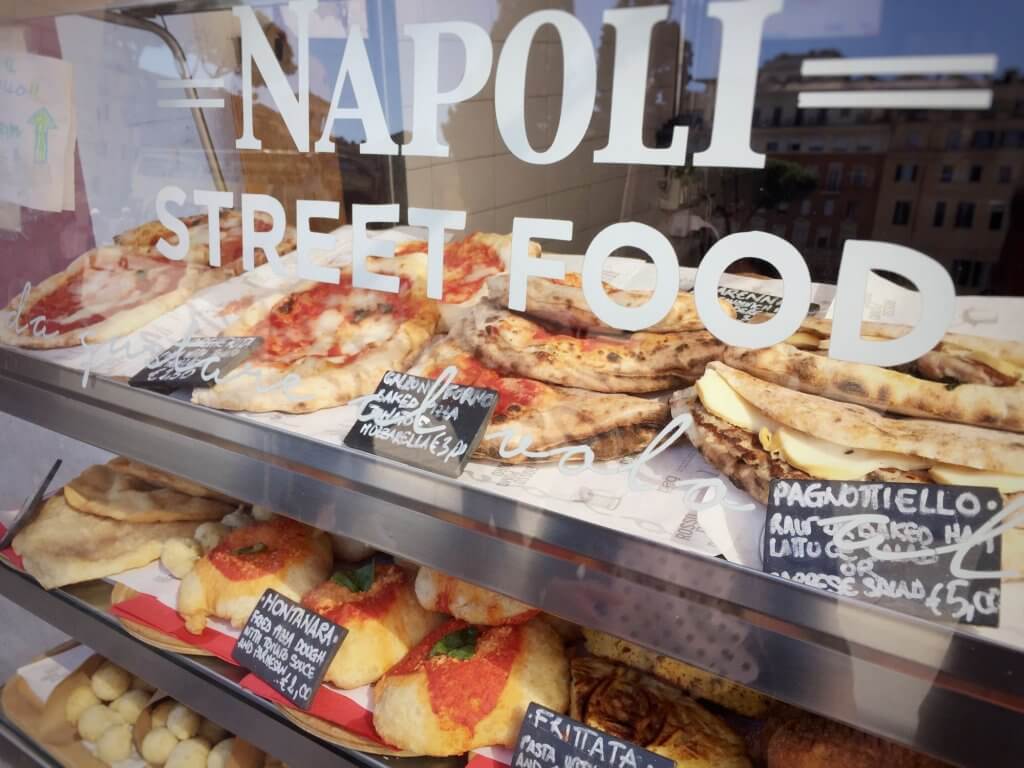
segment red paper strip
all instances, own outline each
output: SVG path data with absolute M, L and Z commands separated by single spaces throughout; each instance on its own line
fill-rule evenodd
M 110 610 L 113 614 L 130 620 L 169 636 L 186 644 L 209 652 L 227 662 L 237 666 L 231 655 L 235 642 L 234 638 L 207 627 L 202 634 L 197 635 L 187 631 L 183 620 L 178 613 L 150 595 L 141 594 L 128 600 L 113 605 Z
M 477 753 L 472 753 L 467 763 L 466 768 L 509 768 L 508 764 L 488 756 Z
M 337 725 L 354 734 L 387 746 L 376 732 L 372 720 L 372 713 L 354 701 L 336 692 L 325 686 L 321 686 L 315 695 L 307 713 Z M 241 682 L 242 687 L 272 702 L 291 708 L 290 702 L 278 693 L 265 682 L 252 674 L 248 674 Z
M 25 570 L 22 558 L 14 551 L 12 547 L 8 547 L 0 551 L 0 555 L 9 562 L 17 569 L 21 571 Z M 2 524 L 0 524 L 0 539 L 6 534 L 7 528 Z

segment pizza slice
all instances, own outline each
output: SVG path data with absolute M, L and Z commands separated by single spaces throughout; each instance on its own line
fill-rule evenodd
M 526 297 L 526 313 L 540 320 L 571 328 L 617 333 L 618 329 L 608 325 L 594 314 L 583 292 L 582 274 L 570 271 L 563 279 L 532 278 L 527 282 Z M 697 312 L 693 293 L 679 292 L 666 315 L 644 331 L 651 333 L 663 333 L 704 330 L 704 326 Z M 651 297 L 650 291 L 627 290 L 603 281 L 603 287 L 607 296 L 618 304 L 627 307 L 643 306 Z M 500 305 L 506 304 L 509 296 L 510 275 L 506 273 L 487 278 L 487 296 Z M 723 311 L 731 317 L 736 317 L 735 309 L 728 301 L 718 299 Z
M 232 210 L 221 211 L 219 224 L 220 238 L 220 268 L 229 270 L 234 274 L 242 273 L 242 218 L 240 212 Z M 193 264 L 211 266 L 209 260 L 210 228 L 207 214 L 198 214 L 181 218 L 189 233 L 189 249 L 183 261 Z M 114 237 L 114 244 L 154 250 L 159 240 L 164 239 L 173 245 L 178 243 L 178 236 L 158 221 L 150 221 Z M 273 219 L 268 213 L 256 212 L 254 218 L 254 229 L 258 232 L 267 232 L 273 228 Z M 280 255 L 295 249 L 296 239 L 293 227 L 286 227 L 285 234 L 277 249 Z M 256 249 L 256 266 L 267 261 L 262 250 Z
M 416 275 L 401 274 L 397 294 L 353 288 L 351 269 L 343 269 L 338 284 L 307 282 L 289 293 L 271 295 L 245 309 L 237 320 L 222 333 L 227 336 L 256 336 L 264 338 L 263 346 L 244 363 L 207 389 L 195 389 L 191 400 L 196 403 L 222 409 L 260 412 L 273 411 L 304 413 L 340 405 L 373 391 L 387 370 L 405 370 L 433 334 L 439 318 L 435 302 L 426 298 Z
M 659 391 L 691 383 L 700 376 L 708 362 L 720 359 L 725 346 L 706 330 L 669 333 L 590 333 L 582 328 L 575 331 L 557 328 L 500 307 L 491 301 L 485 301 L 473 308 L 469 321 L 458 326 L 458 343 L 472 351 L 486 365 L 509 376 L 529 376 L 549 383 L 607 393 L 643 393 Z
M 453 332 L 426 351 L 411 370 L 414 374 L 435 379 L 450 365 L 458 370 L 454 383 L 495 389 L 500 395 L 485 434 L 474 454 L 475 458 L 484 458 L 503 463 L 520 463 L 533 460 L 557 461 L 566 453 L 555 449 L 574 449 L 578 460 L 588 451 L 598 460 L 611 460 L 637 453 L 647 446 L 671 418 L 666 404 L 657 400 L 618 394 L 604 394 L 547 384 L 528 378 L 503 375 L 483 364 L 454 341 L 457 331 Z M 548 453 L 541 458 L 529 454 Z

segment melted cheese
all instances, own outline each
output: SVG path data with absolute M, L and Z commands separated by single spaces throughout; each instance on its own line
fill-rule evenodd
M 931 465 L 930 461 L 919 457 L 891 452 L 856 449 L 832 443 L 792 429 L 783 427 L 774 432 L 765 429 L 760 432 L 760 439 L 763 447 L 770 452 L 779 454 L 791 465 L 821 479 L 836 480 L 854 480 L 862 478 L 870 473 L 883 468 L 910 470 L 926 469 Z
M 773 431 L 778 428 L 778 424 L 742 398 L 718 373 L 709 368 L 695 384 L 697 392 L 704 407 L 715 416 L 741 429 L 758 434 L 764 427 Z
M 1024 491 L 1024 476 L 993 472 L 952 465 L 939 464 L 934 466 L 930 470 L 930 474 L 937 482 L 950 485 L 963 485 L 989 487 L 997 487 L 1001 493 L 1007 494 L 1020 492 Z

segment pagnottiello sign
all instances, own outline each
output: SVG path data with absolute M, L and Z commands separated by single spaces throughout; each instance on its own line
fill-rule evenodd
M 512 154 L 522 162 L 544 166 L 567 158 L 582 142 L 590 125 L 597 91 L 597 65 L 591 37 L 581 20 L 562 10 L 545 10 L 527 14 L 510 30 L 496 62 L 491 38 L 481 26 L 465 21 L 407 24 L 401 32 L 412 41 L 415 59 L 411 140 L 400 147 L 392 137 L 360 28 L 351 26 L 336 75 L 330 110 L 320 137 L 311 145 L 309 130 L 310 18 L 317 0 L 297 0 L 289 5 L 296 18 L 297 92 L 293 91 L 254 10 L 244 5 L 232 9 L 241 26 L 242 86 L 242 134 L 234 144 L 239 151 L 261 151 L 253 120 L 253 66 L 257 68 L 298 152 L 334 152 L 331 134 L 336 120 L 357 120 L 366 134 L 360 154 L 448 157 L 451 149 L 438 138 L 436 114 L 441 106 L 458 104 L 476 95 L 495 71 L 495 125 Z M 907 246 L 875 241 L 846 240 L 838 277 L 833 328 L 828 353 L 833 358 L 890 366 L 914 360 L 936 345 L 954 317 L 955 286 L 941 263 Z M 702 324 L 719 339 L 736 347 L 763 348 L 789 339 L 809 310 L 811 287 L 809 271 L 799 251 L 784 239 L 765 232 L 742 232 L 722 237 L 705 255 L 695 280 L 694 295 Z M 607 225 L 589 242 L 582 267 L 582 289 L 592 312 L 607 325 L 630 332 L 648 328 L 667 315 L 677 294 L 678 266 L 674 247 L 666 236 L 647 224 L 627 221 Z M 720 63 L 710 147 L 693 155 L 693 164 L 706 167 L 764 168 L 765 156 L 750 147 L 759 54 L 765 20 L 782 10 L 784 0 L 735 0 L 709 3 L 707 13 L 721 23 Z M 642 136 L 651 42 L 655 26 L 668 18 L 669 5 L 606 9 L 601 19 L 614 30 L 616 40 L 607 145 L 593 152 L 594 163 L 682 166 L 687 162 L 688 127 L 675 125 L 668 147 L 647 147 Z M 528 140 L 525 119 L 525 88 L 528 54 L 539 29 L 550 26 L 557 32 L 564 64 L 561 108 L 552 145 L 538 150 Z M 898 273 L 916 286 L 929 310 L 906 335 L 882 341 L 862 339 L 860 327 L 868 275 L 878 268 Z M 736 261 L 753 255 L 773 265 L 785 282 L 785 296 L 773 318 L 759 324 L 744 323 L 724 313 L 715 296 L 723 272 Z M 527 282 L 531 277 L 564 278 L 565 266 L 560 260 L 528 258 L 529 239 L 572 240 L 574 223 L 564 219 L 517 217 L 513 220 L 507 304 L 511 310 L 525 311 Z M 393 258 L 394 243 L 368 238 L 367 225 L 400 221 L 399 205 L 352 205 L 352 282 L 355 288 L 397 293 L 399 277 L 370 270 L 369 257 Z M 275 273 L 287 274 L 276 251 L 286 231 L 283 205 L 270 195 L 243 193 L 241 197 L 243 266 L 254 270 L 256 249 L 262 250 Z M 601 282 L 606 257 L 624 246 L 644 251 L 658 269 L 656 286 L 646 304 L 625 307 L 610 299 Z M 295 203 L 297 276 L 325 283 L 339 283 L 340 268 L 314 263 L 311 251 L 334 247 L 332 236 L 311 231 L 311 219 L 338 219 L 341 205 L 335 200 L 299 200 Z M 408 224 L 428 230 L 427 296 L 441 300 L 444 233 L 465 229 L 466 211 L 410 208 L 406 212 Z M 189 230 L 172 209 L 190 198 L 179 186 L 165 186 L 155 200 L 158 219 L 176 235 L 176 242 L 161 237 L 156 248 L 168 259 L 182 260 L 189 249 Z M 439 82 L 442 37 L 456 39 L 466 61 L 456 86 L 443 91 Z M 219 229 L 220 211 L 236 205 L 233 192 L 195 189 L 190 200 L 208 211 L 211 233 Z M 260 211 L 274 222 L 267 231 L 256 231 L 255 218 Z M 356 106 L 340 106 L 346 87 L 351 89 Z

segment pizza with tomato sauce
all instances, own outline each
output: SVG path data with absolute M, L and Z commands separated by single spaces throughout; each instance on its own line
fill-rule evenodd
M 568 665 L 563 645 L 555 631 L 538 618 L 523 624 L 484 628 L 453 619 L 429 634 L 377 683 L 374 689 L 374 725 L 385 742 L 417 754 L 440 756 L 458 755 L 481 746 L 513 746 L 522 720 L 531 701 L 555 712 L 564 713 L 568 705 Z
M 201 635 L 210 616 L 226 619 L 236 628 L 243 627 L 265 590 L 270 588 L 295 601 L 324 581 L 330 573 L 332 558 L 331 544 L 327 534 L 288 518 L 276 517 L 268 521 L 233 530 L 222 538 L 218 544 L 196 563 L 180 584 L 177 599 L 177 608 L 189 632 Z
M 324 680 L 342 689 L 352 689 L 375 682 L 413 647 L 444 620 L 442 615 L 428 610 L 420 605 L 413 590 L 412 576 L 395 564 L 371 561 L 361 566 L 340 568 L 326 581 L 305 595 L 302 601 L 304 607 L 345 628 L 348 633 L 325 674 Z
M 242 217 L 239 211 L 226 210 L 221 212 L 219 219 L 220 251 L 220 267 L 236 275 L 243 271 L 242 256 Z M 187 263 L 210 266 L 209 248 L 211 233 L 207 214 L 198 214 L 180 218 L 189 233 L 189 248 L 184 259 Z M 178 243 L 178 236 L 158 221 L 150 221 L 114 237 L 114 244 L 137 248 L 154 249 L 162 238 L 174 246 Z M 295 230 L 286 226 L 283 238 L 277 246 L 278 256 L 294 250 L 296 242 Z M 273 228 L 273 218 L 265 212 L 256 212 L 254 216 L 254 228 L 256 232 L 270 232 Z M 255 265 L 258 266 L 266 261 L 265 253 L 260 249 L 255 249 Z
M 572 271 L 561 279 L 539 278 L 535 277 L 528 279 L 526 293 L 526 313 L 538 319 L 565 327 L 617 333 L 617 329 L 605 323 L 591 309 L 582 289 L 582 274 Z M 698 314 L 693 294 L 679 291 L 674 302 L 662 319 L 644 330 L 650 333 L 666 333 L 704 330 L 704 326 Z M 645 305 L 652 295 L 650 291 L 624 290 L 606 282 L 601 282 L 605 293 L 616 304 L 631 308 Z M 507 273 L 488 278 L 486 282 L 488 297 L 502 306 L 508 303 L 510 277 Z M 731 318 L 737 314 L 731 303 L 719 298 L 721 310 Z
M 670 420 L 670 410 L 666 404 L 657 400 L 621 394 L 608 394 L 552 385 L 524 377 L 502 374 L 482 363 L 454 340 L 459 334 L 458 328 L 424 353 L 410 372 L 429 378 L 437 378 L 450 365 L 458 370 L 454 383 L 495 389 L 500 395 L 484 436 L 474 453 L 475 457 L 510 464 L 532 461 L 559 461 L 565 452 L 555 449 L 574 448 L 570 460 L 581 460 L 588 454 L 599 460 L 610 460 L 641 452 Z M 537 457 L 540 452 L 549 455 Z
M 508 310 L 491 301 L 484 301 L 474 308 L 468 321 L 456 328 L 457 342 L 489 367 L 507 376 L 528 376 L 548 383 L 606 393 L 646 393 L 689 385 L 701 376 L 707 363 L 722 358 L 725 346 L 707 331 L 608 333 L 558 327 Z
M 389 370 L 405 370 L 433 335 L 438 321 L 437 303 L 426 298 L 417 274 L 401 274 L 398 293 L 353 288 L 351 269 L 345 268 L 337 285 L 308 281 L 286 294 L 273 294 L 247 307 L 222 335 L 263 337 L 263 346 L 244 363 L 207 389 L 195 389 L 192 402 L 221 409 L 259 412 L 272 411 L 304 413 L 344 404 L 355 398 L 373 392 L 383 374 Z

